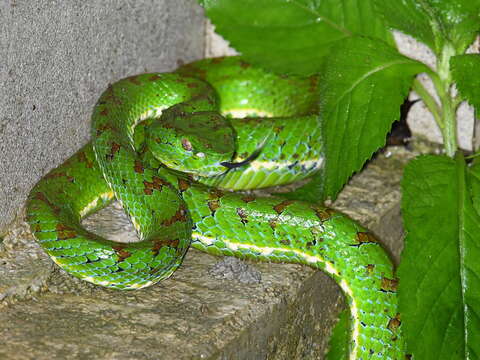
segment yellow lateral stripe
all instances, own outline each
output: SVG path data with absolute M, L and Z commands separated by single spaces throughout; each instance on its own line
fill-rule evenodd
M 115 196 L 114 195 L 112 191 L 109 191 L 102 194 L 101 194 L 83 208 L 79 213 L 80 217 L 82 218 L 93 209 L 98 206 L 99 200 L 101 200 L 106 201 L 111 199 Z
M 272 113 L 257 109 L 251 108 L 243 108 L 245 109 L 239 108 L 241 109 L 234 109 L 224 110 L 223 109 L 222 114 L 226 115 L 226 114 L 230 115 L 235 118 L 242 118 L 250 116 L 254 113 L 256 117 L 273 117 L 274 114 Z

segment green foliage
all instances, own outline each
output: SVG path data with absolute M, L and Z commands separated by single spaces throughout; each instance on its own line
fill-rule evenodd
M 404 0 L 393 1 L 374 0 L 379 13 L 382 14 L 386 23 L 393 28 L 401 31 L 414 37 L 429 46 L 436 54 L 440 54 L 442 49 L 447 42 L 451 43 L 459 52 L 463 52 L 468 45 L 473 41 L 475 34 L 479 29 L 479 18 L 480 2 L 476 0 Z
M 468 183 L 473 205 L 476 211 L 480 214 L 480 163 L 477 161 L 474 165 L 469 168 L 469 172 L 470 176 L 468 177 L 469 183 Z
M 480 54 L 465 54 L 452 57 L 450 61 L 453 77 L 462 98 L 467 100 L 471 105 L 480 110 Z
M 431 49 L 435 50 L 435 36 L 433 32 L 428 14 L 420 5 L 418 1 L 412 0 L 396 0 L 392 1 L 378 0 L 374 0 L 378 12 L 383 17 L 386 24 L 392 28 L 403 32 L 413 37 L 429 46 Z
M 480 354 L 480 344 L 478 336 L 480 332 L 480 318 L 478 312 L 480 308 L 480 239 L 480 219 L 473 207 L 467 185 L 467 178 L 471 176 L 466 170 L 463 158 L 459 156 L 455 159 L 443 156 L 421 156 L 410 162 L 406 167 L 402 184 L 403 195 L 402 210 L 406 232 L 405 247 L 398 273 L 400 280 L 400 307 L 408 349 L 416 359 L 426 360 L 431 359 L 477 359 Z
M 323 130 L 326 157 L 324 195 L 334 198 L 354 171 L 358 171 L 377 149 L 385 144 L 385 139 L 393 121 L 398 120 L 400 115 L 400 106 L 407 95 L 414 75 L 429 70 L 424 64 L 403 56 L 392 47 L 379 40 L 362 37 L 352 37 L 345 40 L 331 51 L 331 55 L 327 59 L 320 80 L 320 117 Z
M 379 38 L 392 43 L 392 38 L 379 17 L 375 16 L 373 5 L 370 1 L 358 0 L 276 0 L 200 0 L 201 4 L 205 7 L 206 13 L 216 27 L 216 31 L 229 41 L 232 46 L 243 54 L 250 61 L 259 65 L 279 72 L 306 75 L 319 72 L 323 58 L 328 55 L 332 44 L 336 46 L 351 35 L 365 35 Z
M 480 1 L 476 0 L 416 0 L 417 4 L 423 8 L 428 15 L 429 20 L 431 21 L 434 32 L 438 32 L 438 45 L 444 45 L 445 41 L 450 42 L 455 47 L 457 52 L 463 52 L 470 43 L 474 40 L 475 34 L 480 28 L 479 18 L 480 14 Z M 441 47 L 435 53 L 440 54 Z

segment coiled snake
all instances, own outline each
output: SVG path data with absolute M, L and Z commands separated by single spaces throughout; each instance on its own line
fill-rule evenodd
M 316 107 L 318 95 L 316 78 L 277 76 L 252 66 L 238 57 L 203 60 L 184 66 L 172 73 L 143 74 L 123 79 L 112 85 L 102 94 L 93 111 L 92 141 L 61 165 L 45 176 L 31 191 L 27 205 L 28 221 L 36 238 L 55 263 L 72 275 L 95 284 L 118 289 L 137 289 L 151 285 L 171 275 L 178 268 L 189 245 L 211 254 L 277 262 L 300 263 L 325 271 L 339 284 L 349 304 L 351 315 L 350 359 L 403 359 L 399 316 L 397 312 L 396 285 L 391 262 L 373 235 L 343 214 L 316 204 L 279 197 L 257 197 L 241 192 L 227 191 L 253 189 L 285 184 L 303 179 L 318 171 L 322 165 L 322 151 Z M 107 240 L 89 232 L 81 226 L 81 219 L 107 205 L 114 197 L 121 202 L 139 235 L 140 242 L 123 244 Z

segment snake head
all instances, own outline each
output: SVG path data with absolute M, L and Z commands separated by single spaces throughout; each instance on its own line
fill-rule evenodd
M 150 126 L 147 139 L 147 145 L 156 158 L 169 168 L 179 171 L 207 177 L 221 174 L 229 169 L 221 164 L 231 162 L 235 149 L 235 138 L 233 129 L 227 120 L 216 112 L 205 111 L 189 114 L 168 113 Z

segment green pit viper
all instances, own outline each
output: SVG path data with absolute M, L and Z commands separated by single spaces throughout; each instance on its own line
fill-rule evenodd
M 401 322 L 397 312 L 396 281 L 390 259 L 372 234 L 343 214 L 317 204 L 278 196 L 257 197 L 248 193 L 228 191 L 254 189 L 286 184 L 303 179 L 319 171 L 323 161 L 317 112 L 318 90 L 316 77 L 277 76 L 255 67 L 236 56 L 198 61 L 181 67 L 176 72 L 143 74 L 123 79 L 109 86 L 95 105 L 92 117 L 92 140 L 63 164 L 46 175 L 30 192 L 27 207 L 27 218 L 36 239 L 56 264 L 72 275 L 95 284 L 117 289 L 141 289 L 170 276 L 179 266 L 189 246 L 212 254 L 275 262 L 297 263 L 323 270 L 337 282 L 346 297 L 351 313 L 350 359 L 403 359 L 403 344 L 400 332 Z M 115 198 L 120 201 L 138 233 L 140 242 L 119 243 L 104 239 L 84 229 L 80 223 L 83 218 L 104 207 Z

